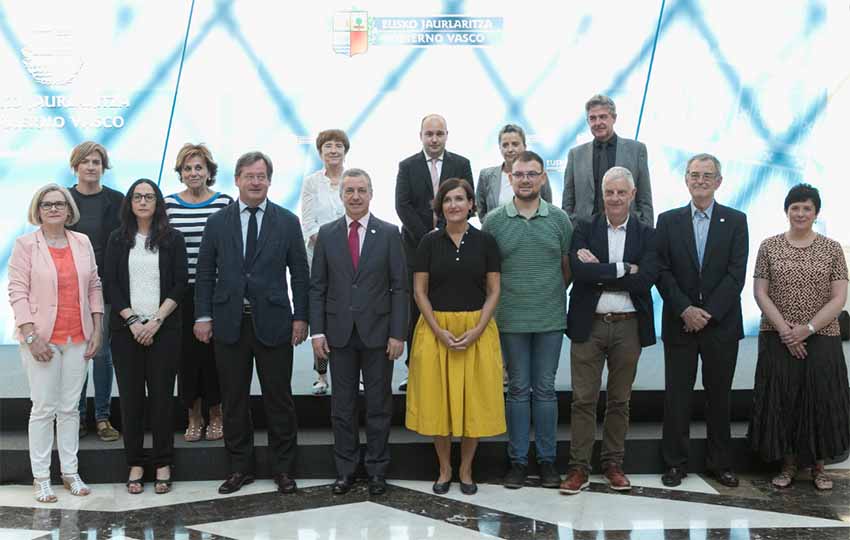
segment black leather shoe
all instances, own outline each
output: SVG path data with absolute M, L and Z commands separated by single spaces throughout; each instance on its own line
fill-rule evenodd
M 432 487 L 432 491 L 436 494 L 442 495 L 448 493 L 451 485 L 451 480 L 442 483 L 435 481 Z
M 222 483 L 218 489 L 219 494 L 230 494 L 238 491 L 245 485 L 253 483 L 254 479 L 253 475 L 244 473 L 234 472 Z
M 333 494 L 338 495 L 342 495 L 348 493 L 354 484 L 354 479 L 350 476 L 341 476 L 337 478 L 332 487 Z
M 461 492 L 466 495 L 474 495 L 478 490 L 477 484 L 474 481 L 468 484 L 461 481 L 460 486 Z
M 296 482 L 285 473 L 276 473 L 273 478 L 278 487 L 278 492 L 282 494 L 292 494 L 296 492 L 297 487 Z
M 680 485 L 683 478 L 687 476 L 687 474 L 683 468 L 674 466 L 668 469 L 662 476 L 662 482 L 664 486 L 671 487 L 675 487 Z
M 707 471 L 708 476 L 714 478 L 717 482 L 726 487 L 735 488 L 739 486 L 739 479 L 733 471 L 727 469 L 722 471 L 714 470 Z
M 381 495 L 385 493 L 387 489 L 387 485 L 384 476 L 373 476 L 369 478 L 369 493 L 374 496 Z

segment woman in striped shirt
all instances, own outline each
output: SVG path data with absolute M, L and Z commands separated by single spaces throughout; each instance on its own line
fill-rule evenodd
M 212 343 L 206 344 L 199 341 L 193 336 L 194 317 L 194 286 L 198 253 L 206 221 L 211 215 L 233 202 L 233 197 L 210 189 L 215 182 L 217 166 L 208 148 L 203 144 L 194 145 L 187 142 L 177 154 L 175 169 L 185 187 L 184 191 L 168 196 L 165 200 L 166 212 L 173 227 L 182 232 L 185 239 L 188 262 L 188 284 L 183 301 L 182 359 L 179 371 L 179 393 L 188 411 L 188 426 L 183 438 L 188 442 L 197 442 L 205 435 L 207 440 L 218 440 L 223 438 L 223 433 L 220 390 Z M 203 400 L 209 408 L 209 423 L 204 434 Z

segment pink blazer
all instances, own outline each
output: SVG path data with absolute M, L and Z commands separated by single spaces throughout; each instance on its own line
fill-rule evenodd
M 10 258 L 8 271 L 10 303 L 14 313 L 18 339 L 23 340 L 19 327 L 27 323 L 33 323 L 38 336 L 46 341 L 50 340 L 57 315 L 58 291 L 57 273 L 43 232 L 40 228 L 17 239 Z M 85 339 L 89 340 L 93 332 L 92 313 L 104 313 L 104 307 L 101 283 L 98 273 L 93 249 L 87 235 L 66 229 L 67 240 L 71 249 L 78 276 L 81 318 Z

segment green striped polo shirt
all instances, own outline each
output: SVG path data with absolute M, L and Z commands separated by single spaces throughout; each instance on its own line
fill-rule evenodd
M 482 228 L 496 239 L 502 256 L 501 279 L 501 294 L 496 313 L 496 319 L 500 332 L 535 333 L 562 330 L 566 328 L 566 293 L 561 264 L 562 258 L 568 255 L 573 231 L 570 220 L 565 212 L 541 199 L 537 212 L 529 220 L 518 213 L 512 200 L 487 214 Z

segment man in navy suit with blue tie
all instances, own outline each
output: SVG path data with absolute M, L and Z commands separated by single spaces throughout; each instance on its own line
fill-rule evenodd
M 239 190 L 239 200 L 212 215 L 206 224 L 198 258 L 195 297 L 196 321 L 193 334 L 204 343 L 215 337 L 215 357 L 221 385 L 225 445 L 230 459 L 230 474 L 218 491 L 223 494 L 233 493 L 254 480 L 254 430 L 250 412 L 250 390 L 255 360 L 261 385 L 268 426 L 269 461 L 279 493 L 296 492 L 296 482 L 289 476 L 295 457 L 297 442 L 297 420 L 291 388 L 293 347 L 304 341 L 307 333 L 309 273 L 304 242 L 298 217 L 267 199 L 273 171 L 271 160 L 262 152 L 250 152 L 240 157 L 235 167 L 235 182 Z M 287 269 L 291 275 L 292 303 L 288 295 Z
M 702 358 L 702 380 L 706 397 L 707 448 L 706 469 L 722 485 L 735 488 L 739 482 L 731 467 L 730 394 L 736 365 L 739 342 L 744 336 L 742 318 L 741 295 L 745 280 L 748 255 L 748 230 L 746 214 L 715 202 L 715 193 L 723 180 L 719 159 L 709 154 L 698 154 L 688 160 L 684 179 L 692 199 L 686 206 L 661 213 L 657 225 L 657 241 L 659 261 L 659 276 L 657 287 L 663 299 L 662 332 L 665 361 L 665 399 L 662 450 L 667 470 L 661 479 L 669 487 L 678 486 L 687 472 L 691 402 L 699 358 Z

